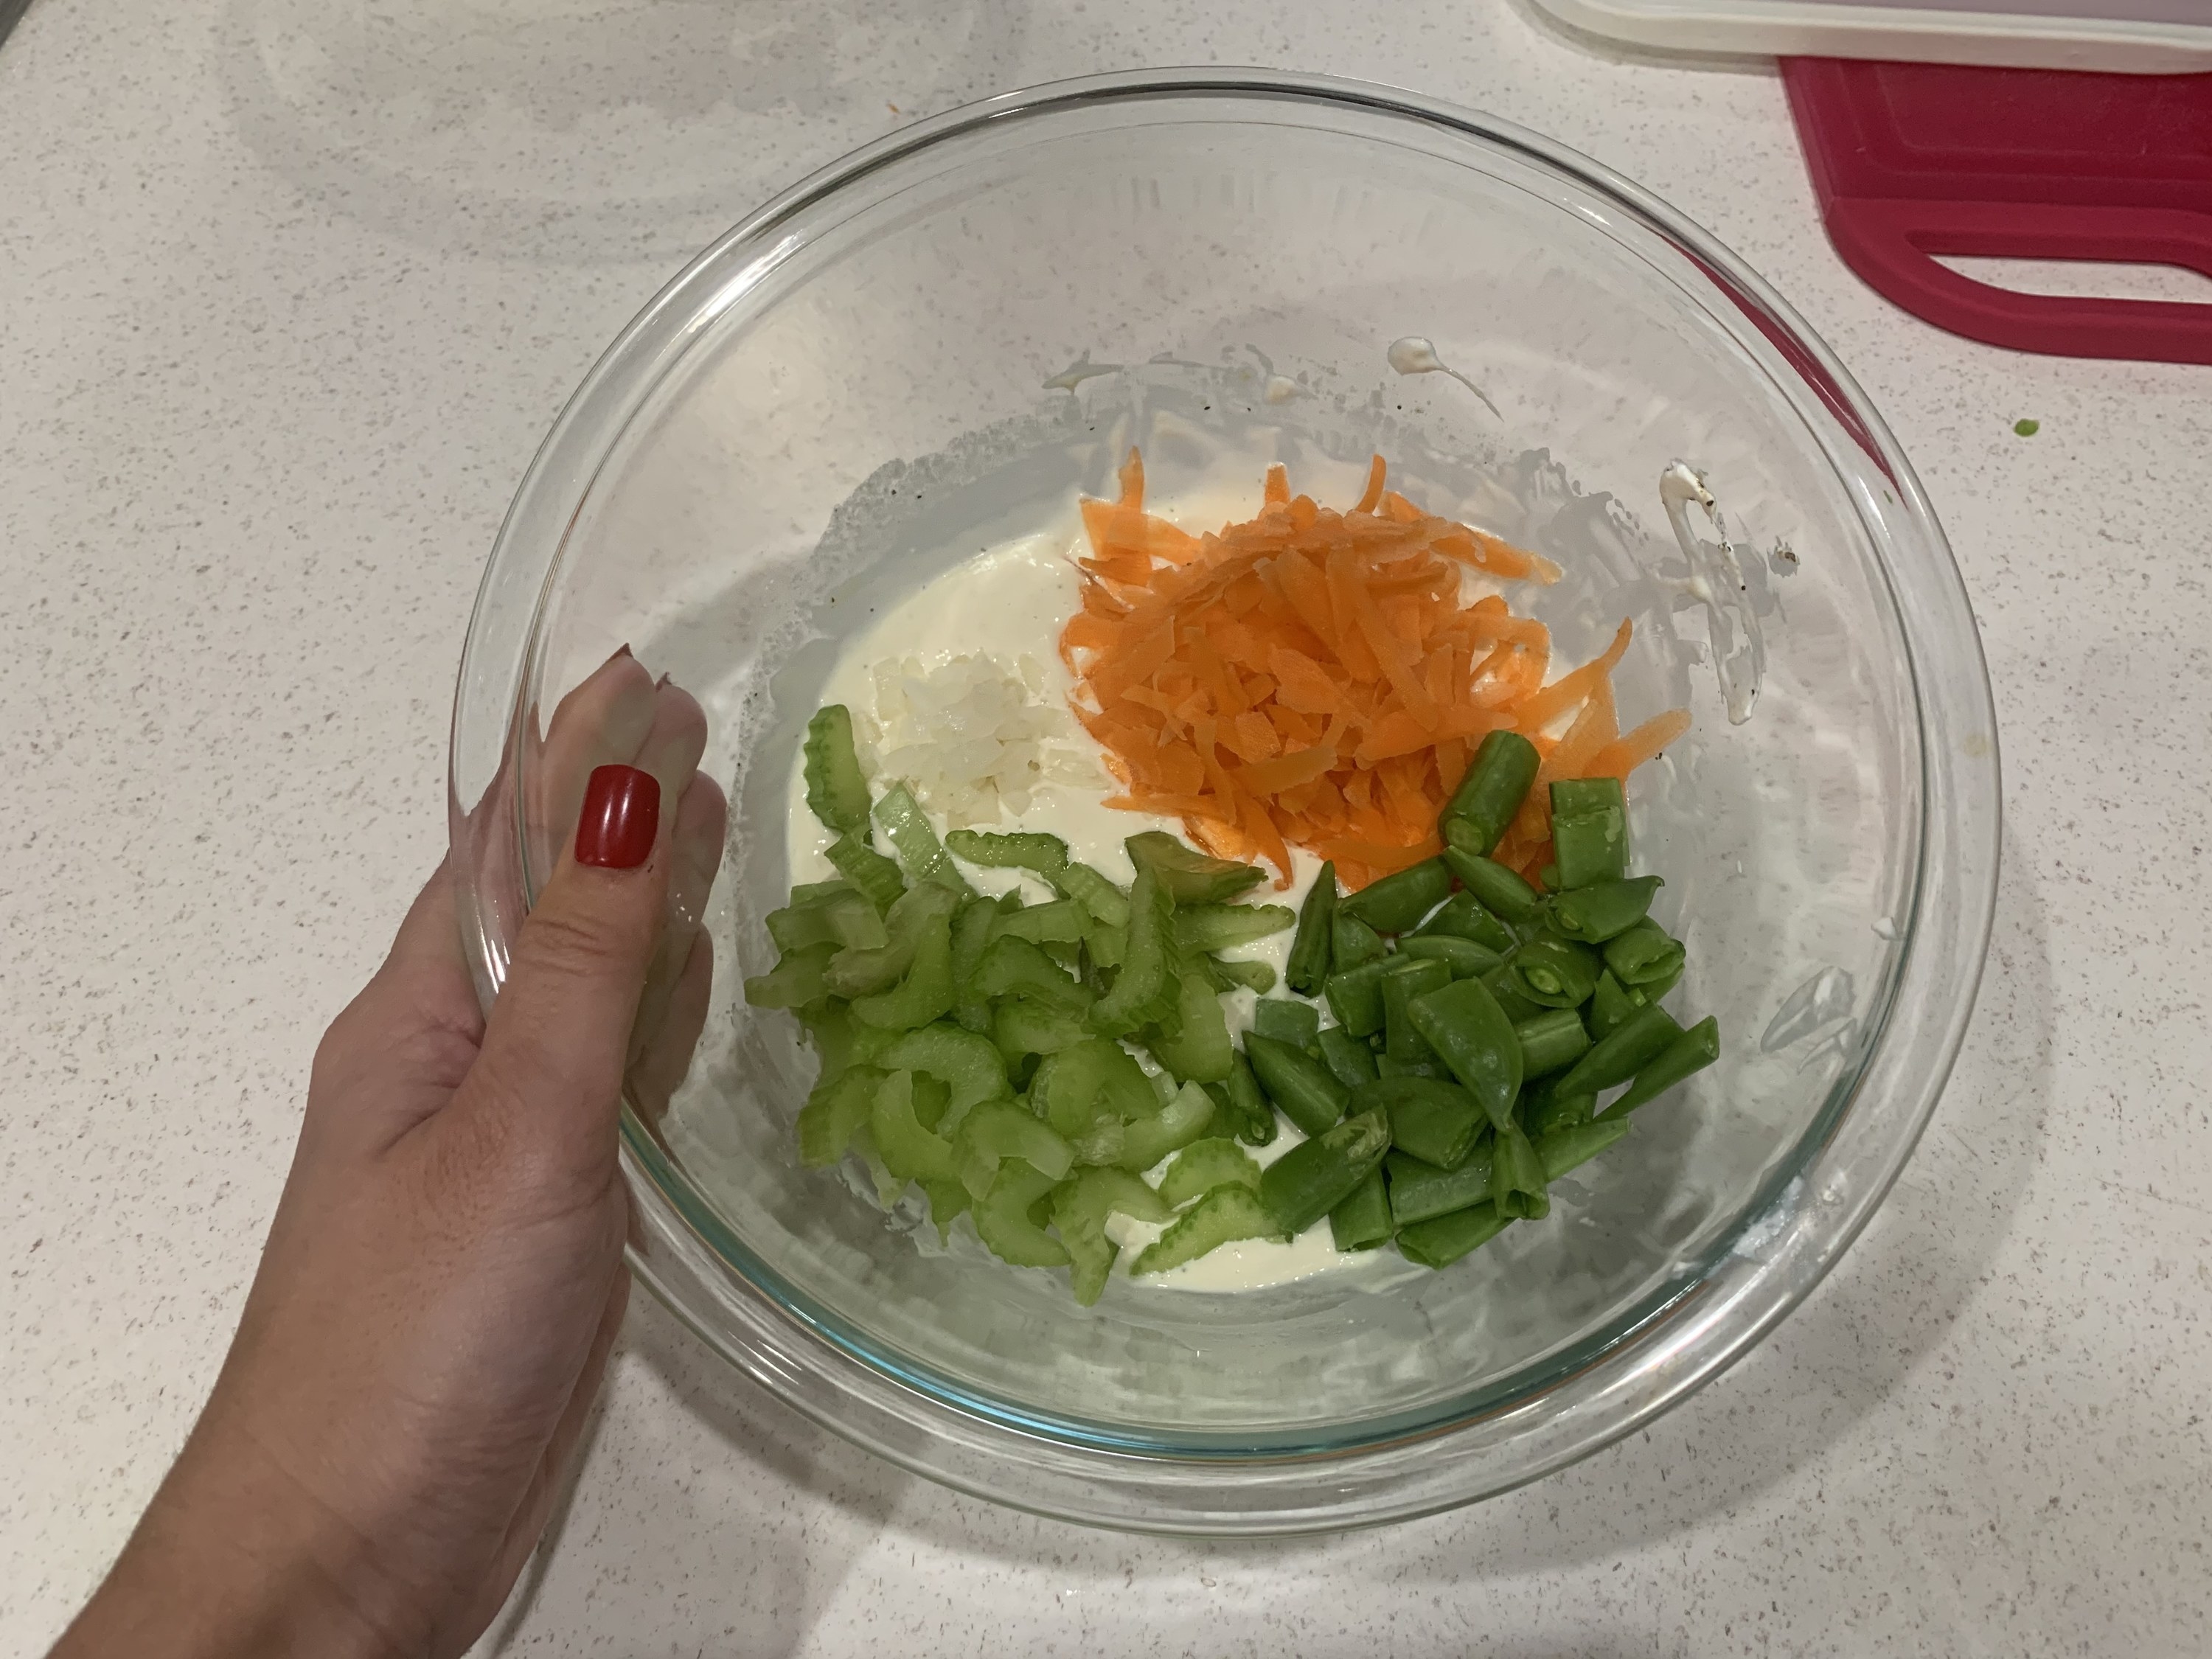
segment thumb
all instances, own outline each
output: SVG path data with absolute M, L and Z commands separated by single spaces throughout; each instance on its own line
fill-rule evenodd
M 597 767 L 590 775 L 575 838 L 523 923 L 507 977 L 488 1018 L 481 1052 L 454 1101 L 455 1114 L 484 1133 L 492 1148 L 545 1170 L 588 1180 L 612 1170 L 624 1062 L 641 992 L 662 920 L 669 878 L 668 837 L 663 833 L 659 785 L 652 774 L 625 764 Z

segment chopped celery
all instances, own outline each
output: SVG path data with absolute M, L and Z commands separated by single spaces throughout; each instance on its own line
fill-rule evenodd
M 993 999 L 1011 995 L 1031 999 L 1048 1007 L 1068 1012 L 1086 1012 L 1094 1002 L 1091 993 L 1032 942 L 1012 937 L 995 938 L 984 951 L 971 982 L 981 994 Z
M 810 721 L 802 747 L 804 780 L 809 808 L 827 828 L 841 835 L 866 831 L 870 811 L 869 793 L 854 751 L 851 716 L 842 705 L 830 705 L 819 709 Z
M 1128 1122 L 1123 1127 L 1121 1154 L 1115 1161 L 1121 1168 L 1136 1174 L 1148 1170 L 1162 1159 L 1203 1136 L 1212 1120 L 1213 1103 L 1196 1083 L 1186 1083 L 1158 1113 Z
M 1233 1049 L 1219 997 L 1208 983 L 1192 972 L 1181 978 L 1178 996 L 1179 1024 L 1173 1032 L 1155 1030 L 1146 1034 L 1146 1044 L 1159 1064 L 1178 1079 L 1206 1082 L 1224 1081 L 1231 1073 Z
M 942 887 L 925 886 L 906 892 L 884 916 L 889 942 L 872 951 L 847 946 L 830 960 L 824 974 L 825 984 L 836 994 L 854 998 L 885 990 L 905 976 L 924 938 L 936 923 L 948 921 L 957 904 L 957 896 Z M 950 977 L 949 939 L 946 972 Z
M 975 1205 L 972 1213 L 979 1237 L 995 1255 L 1013 1266 L 1052 1267 L 1069 1264 L 1069 1251 L 1036 1224 L 1030 1213 L 1030 1208 L 1051 1192 L 1057 1181 L 1018 1158 L 1010 1158 L 1000 1165 L 988 1191 Z
M 896 861 L 869 845 L 864 836 L 847 835 L 829 847 L 825 854 L 835 867 L 881 911 L 888 911 L 905 890 L 905 882 Z
M 853 1003 L 854 1016 L 866 1024 L 890 1030 L 917 1030 L 951 1012 L 954 998 L 949 918 L 941 913 L 925 923 L 908 969 L 896 986 L 879 993 L 859 997 Z
M 990 833 L 963 829 L 950 831 L 944 840 L 948 851 L 968 862 L 984 867 L 1006 867 L 1024 869 L 1054 882 L 1070 863 L 1067 845 L 1058 836 L 1038 832 Z
M 1101 1295 L 1119 1249 L 1103 1232 L 1107 1215 L 1118 1212 L 1147 1222 L 1165 1222 L 1171 1213 L 1166 1203 L 1140 1180 L 1118 1169 L 1085 1169 L 1053 1191 L 1050 1219 L 1070 1257 L 1072 1286 L 1078 1305 L 1092 1306 Z
M 797 1117 L 797 1134 L 801 1163 L 810 1167 L 828 1167 L 839 1162 L 848 1149 L 857 1131 L 870 1121 L 877 1091 L 885 1074 L 871 1066 L 854 1066 L 817 1084 Z
M 1124 844 L 1133 866 L 1141 876 L 1147 871 L 1174 902 L 1180 904 L 1219 903 L 1233 898 L 1265 879 L 1265 872 L 1260 867 L 1214 858 L 1194 850 L 1166 831 L 1148 831 L 1128 838 Z
M 1132 1275 L 1164 1272 L 1191 1261 L 1225 1244 L 1246 1239 L 1285 1237 L 1255 1192 L 1240 1185 L 1224 1185 L 1211 1190 L 1139 1254 L 1132 1267 Z
M 1281 933 L 1295 924 L 1296 914 L 1285 907 L 1274 905 L 1226 904 L 1179 905 L 1174 916 L 1176 947 L 1186 954 L 1218 952 Z
M 937 884 L 964 896 L 971 890 L 945 852 L 921 808 L 903 784 L 896 784 L 875 804 L 872 816 L 884 826 L 905 870 L 915 881 Z
M 954 1179 L 957 1172 L 954 1147 L 922 1125 L 915 1110 L 914 1073 L 899 1070 L 887 1074 L 877 1087 L 868 1123 L 876 1152 L 891 1175 L 902 1180 L 943 1181 Z
M 1012 1100 L 988 1100 L 974 1107 L 962 1120 L 957 1139 L 957 1172 L 962 1182 L 979 1201 L 991 1190 L 1000 1164 L 1008 1158 L 1018 1158 L 1056 1181 L 1066 1177 L 1074 1160 L 1072 1148 L 1052 1128 Z
M 1109 994 L 1091 1010 L 1093 1028 L 1104 1036 L 1124 1036 L 1169 1018 L 1177 1005 L 1179 990 L 1174 972 L 1171 899 L 1149 866 L 1140 868 L 1129 897 L 1129 931 L 1125 957 Z
M 826 975 L 832 959 L 842 952 L 835 944 L 825 942 L 787 952 L 768 974 L 749 977 L 744 982 L 744 999 L 750 1006 L 765 1008 L 799 1009 L 821 1001 L 833 994 Z
M 1224 1184 L 1238 1184 L 1257 1191 L 1261 1169 L 1233 1139 L 1215 1138 L 1196 1140 L 1178 1153 L 1161 1179 L 1157 1196 L 1167 1205 L 1179 1206 Z
M 949 1087 L 950 1096 L 946 1117 L 939 1127 L 943 1133 L 951 1133 L 971 1108 L 986 1100 L 1012 1096 L 1003 1055 L 991 1040 L 953 1024 L 939 1023 L 907 1032 L 884 1049 L 879 1061 L 884 1067 L 911 1070 L 933 1077 Z

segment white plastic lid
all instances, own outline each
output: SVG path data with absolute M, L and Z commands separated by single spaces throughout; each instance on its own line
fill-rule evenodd
M 2184 73 L 2212 70 L 2212 0 L 1944 0 L 1941 5 L 1897 4 L 1896 0 L 1536 0 L 1537 4 L 1576 27 L 1622 42 L 1675 50 L 1832 57 L 2144 73 Z

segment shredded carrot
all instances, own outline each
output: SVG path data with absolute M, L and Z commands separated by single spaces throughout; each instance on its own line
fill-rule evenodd
M 1082 610 L 1066 624 L 1059 650 L 1079 679 L 1074 708 L 1124 787 L 1109 805 L 1180 816 L 1193 841 L 1219 855 L 1267 860 L 1289 886 L 1292 844 L 1332 860 L 1353 890 L 1437 853 L 1437 818 L 1484 734 L 1504 728 L 1528 734 L 1543 757 L 1539 781 L 1629 774 L 1687 730 L 1687 713 L 1672 710 L 1620 734 L 1611 677 L 1632 638 L 1626 620 L 1606 652 L 1547 684 L 1551 638 L 1542 623 L 1514 615 L 1499 595 L 1463 596 L 1462 568 L 1495 580 L 1555 581 L 1557 567 L 1492 535 L 1425 512 L 1386 484 L 1385 461 L 1374 457 L 1358 503 L 1344 514 L 1291 494 L 1284 467 L 1267 469 L 1259 516 L 1198 538 L 1144 511 L 1144 467 L 1134 449 L 1121 471 L 1120 500 L 1082 503 L 1089 549 Z M 1551 860 L 1548 792 L 1534 789 L 1494 855 L 1530 876 Z

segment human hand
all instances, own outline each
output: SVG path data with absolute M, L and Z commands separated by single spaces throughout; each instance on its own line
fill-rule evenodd
M 200 1421 L 108 1580 L 56 1650 L 56 1659 L 95 1655 L 460 1654 L 495 1616 L 542 1530 L 623 1314 L 628 1204 L 617 1160 L 617 1121 L 626 1074 L 636 1096 L 664 1102 L 697 1041 L 712 962 L 698 919 L 720 856 L 726 807 L 716 785 L 696 773 L 706 726 L 696 702 L 652 678 L 624 651 L 572 694 L 555 716 L 538 769 L 554 800 L 581 802 L 581 822 L 522 927 L 506 984 L 484 1020 L 458 943 L 452 876 L 442 866 L 415 902 L 381 969 L 329 1029 L 316 1054 L 299 1145 L 234 1343 Z

